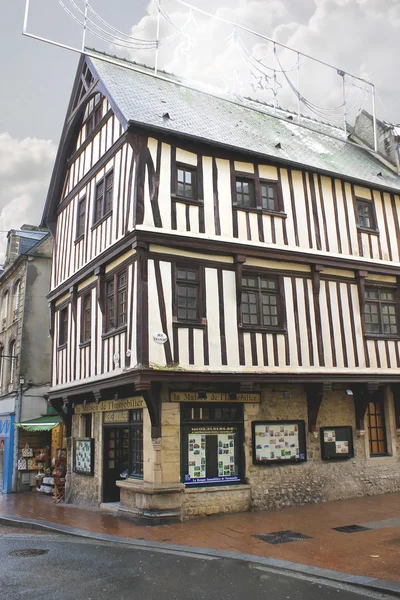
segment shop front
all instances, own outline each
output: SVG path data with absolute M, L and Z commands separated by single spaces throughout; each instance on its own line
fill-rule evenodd
M 12 488 L 13 462 L 14 436 L 14 415 L 1 415 L 0 418 L 0 492 L 6 494 L 10 493 Z

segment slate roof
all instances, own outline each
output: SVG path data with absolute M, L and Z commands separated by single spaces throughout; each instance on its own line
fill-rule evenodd
M 29 251 L 49 233 L 45 231 L 18 230 L 14 230 L 13 232 L 20 237 L 18 252 L 19 255 L 27 253 Z
M 131 70 L 121 65 L 111 64 L 99 58 L 89 58 L 92 66 L 117 115 L 125 126 L 132 122 L 151 128 L 261 155 L 299 166 L 305 166 L 317 171 L 334 174 L 376 186 L 400 191 L 400 178 L 369 151 L 346 141 L 344 131 L 307 118 L 307 128 L 287 119 L 287 113 L 281 113 L 283 118 L 278 118 L 268 113 L 271 109 L 264 105 L 251 101 L 233 102 L 200 90 L 188 89 L 176 82 L 163 80 L 146 73 Z M 163 117 L 168 112 L 170 119 Z M 282 148 L 275 148 L 279 142 Z

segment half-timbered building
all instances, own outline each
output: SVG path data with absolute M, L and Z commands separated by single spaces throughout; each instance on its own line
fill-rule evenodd
M 65 418 L 70 442 L 67 489 L 69 501 L 96 504 L 119 501 L 121 514 L 154 522 L 216 512 L 259 509 L 400 490 L 400 294 L 400 182 L 396 141 L 388 127 L 379 123 L 379 152 L 373 152 L 368 145 L 368 127 L 347 137 L 331 126 L 305 118 L 298 124 L 292 114 L 252 102 L 218 97 L 185 86 L 166 76 L 157 77 L 135 65 L 101 56 L 80 59 L 43 218 L 55 237 L 50 303 L 53 341 L 51 402 Z

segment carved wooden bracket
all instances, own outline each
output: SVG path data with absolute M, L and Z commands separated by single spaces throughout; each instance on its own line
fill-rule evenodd
M 317 430 L 316 425 L 319 412 L 321 404 L 325 394 L 326 393 L 332 390 L 332 382 L 322 382 L 324 383 L 307 384 L 306 387 L 307 402 L 308 416 L 308 429 L 310 433 L 316 433 Z
M 101 391 L 99 390 L 93 390 L 93 393 L 94 399 L 97 405 L 101 400 Z
M 158 383 L 152 383 L 148 388 L 146 385 L 145 389 L 138 389 L 137 391 L 142 394 L 147 406 L 149 413 L 151 424 L 151 435 L 152 439 L 161 438 L 161 384 L 157 382 Z
M 56 412 L 59 416 L 66 429 L 66 436 L 67 438 L 71 436 L 72 416 L 72 405 L 67 396 L 62 398 L 50 399 L 50 405 L 54 408 Z
M 365 431 L 365 415 L 368 405 L 372 398 L 374 394 L 379 388 L 379 382 L 368 382 L 365 384 L 353 387 L 353 391 L 355 411 L 356 425 L 356 430 L 361 431 Z
M 251 381 L 242 381 L 240 384 L 240 392 L 245 393 L 249 393 L 253 391 L 253 382 Z
M 392 390 L 394 403 L 395 413 L 395 419 L 396 429 L 400 429 L 400 384 L 392 384 Z
M 69 292 L 71 296 L 71 309 L 73 318 L 76 323 L 77 311 L 77 287 L 78 286 L 74 285 L 69 288 Z
M 323 265 L 317 264 L 313 265 L 312 265 L 311 269 L 312 277 L 312 282 L 313 294 L 315 295 L 319 295 L 320 289 L 320 273 L 323 269 Z
M 54 339 L 55 321 L 55 302 L 54 301 L 50 302 L 49 301 L 50 319 L 50 325 L 49 334 L 52 340 Z
M 363 318 L 365 306 L 365 280 L 368 276 L 368 272 L 363 270 L 361 270 L 357 272 L 357 280 L 359 296 L 359 299 L 361 314 Z
M 97 275 L 96 290 L 97 300 L 101 311 L 104 316 L 105 312 L 105 281 L 104 267 L 102 266 L 95 269 L 94 274 L 96 277 Z
M 246 261 L 246 257 L 243 255 L 236 255 L 234 258 L 235 265 L 236 287 L 237 304 L 238 312 L 241 305 L 242 291 L 242 281 L 243 265 Z

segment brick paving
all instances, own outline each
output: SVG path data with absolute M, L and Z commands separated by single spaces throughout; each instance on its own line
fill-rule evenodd
M 51 522 L 91 532 L 129 538 L 244 553 L 273 558 L 364 576 L 400 581 L 400 526 L 382 523 L 382 528 L 347 534 L 332 529 L 335 527 L 372 522 L 377 523 L 400 517 L 400 493 L 353 499 L 265 512 L 243 513 L 205 517 L 167 526 L 149 527 L 135 525 L 108 512 L 97 509 L 53 503 L 51 498 L 32 493 L 0 496 L 0 515 L 10 515 Z M 303 534 L 311 538 L 278 545 L 272 545 L 252 536 L 288 530 Z

